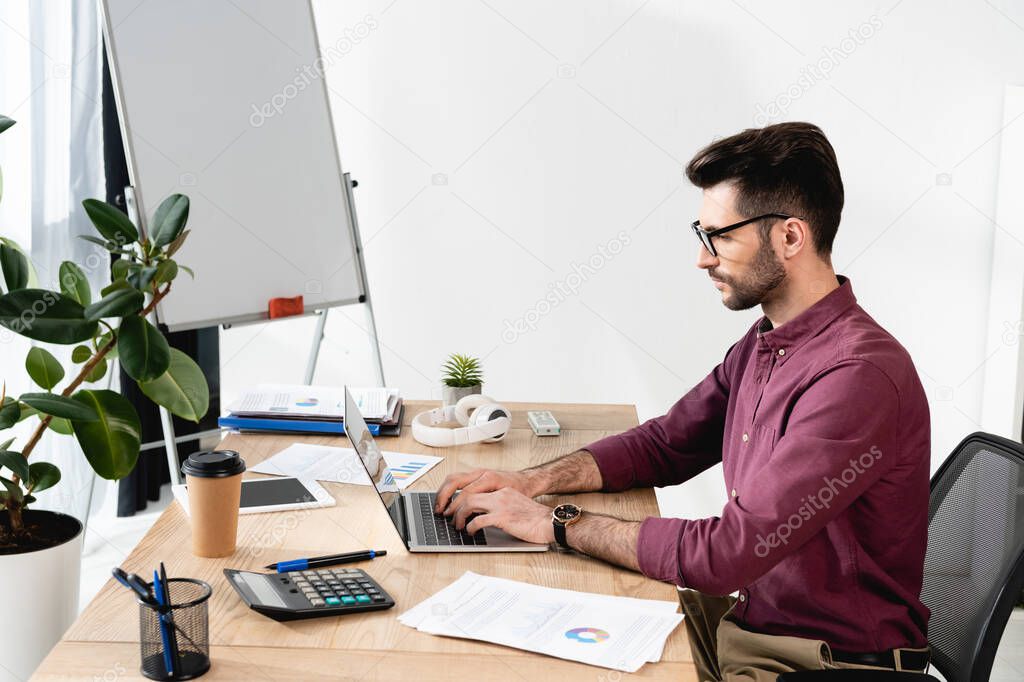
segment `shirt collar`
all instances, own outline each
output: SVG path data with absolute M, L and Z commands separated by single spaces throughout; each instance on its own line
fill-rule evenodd
M 857 303 L 848 277 L 837 275 L 839 286 L 809 308 L 778 328 L 772 328 L 771 323 L 765 315 L 758 321 L 757 326 L 759 343 L 764 344 L 778 356 L 777 360 L 782 363 L 804 344 L 808 340 L 816 335 L 841 314 Z

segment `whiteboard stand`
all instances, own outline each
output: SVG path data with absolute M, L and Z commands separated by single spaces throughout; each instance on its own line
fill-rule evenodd
M 385 383 L 382 361 L 373 308 L 368 286 L 361 238 L 352 190 L 359 183 L 352 179 L 350 173 L 343 173 L 343 184 L 346 196 L 346 204 L 354 237 L 355 256 L 363 294 L 360 298 L 365 307 L 368 326 L 366 330 L 369 336 L 372 353 L 376 367 L 379 386 L 384 387 Z M 329 307 L 317 312 L 318 318 L 304 379 L 305 385 L 311 385 L 314 376 L 325 329 Z

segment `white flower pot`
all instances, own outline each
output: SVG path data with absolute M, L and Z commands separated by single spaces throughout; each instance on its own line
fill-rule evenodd
M 0 682 L 26 681 L 76 618 L 78 611 L 81 556 L 83 541 L 82 524 L 72 517 L 54 512 L 27 510 L 24 514 L 26 524 L 52 521 L 68 524 L 67 539 L 56 546 L 18 554 L 0 554 L 0 584 L 3 590 L 3 625 L 0 640 Z
M 443 406 L 455 405 L 460 399 L 469 395 L 482 394 L 482 384 L 478 384 L 470 387 L 454 387 L 446 385 L 442 385 L 442 400 Z

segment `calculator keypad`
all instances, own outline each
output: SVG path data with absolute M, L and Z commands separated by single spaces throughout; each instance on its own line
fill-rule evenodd
M 377 584 L 362 570 L 350 568 L 328 568 L 317 570 L 295 571 L 286 574 L 293 584 L 306 598 L 312 607 L 342 607 L 385 602 L 387 597 Z

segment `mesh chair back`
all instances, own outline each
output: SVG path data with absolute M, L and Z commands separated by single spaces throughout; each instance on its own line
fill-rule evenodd
M 973 433 L 961 442 L 932 479 L 929 512 L 928 546 L 925 564 L 922 600 L 931 610 L 928 637 L 932 650 L 932 662 L 949 682 L 977 682 L 988 679 L 998 644 L 1010 613 L 1024 586 L 1024 448 L 1020 443 L 983 433 Z

